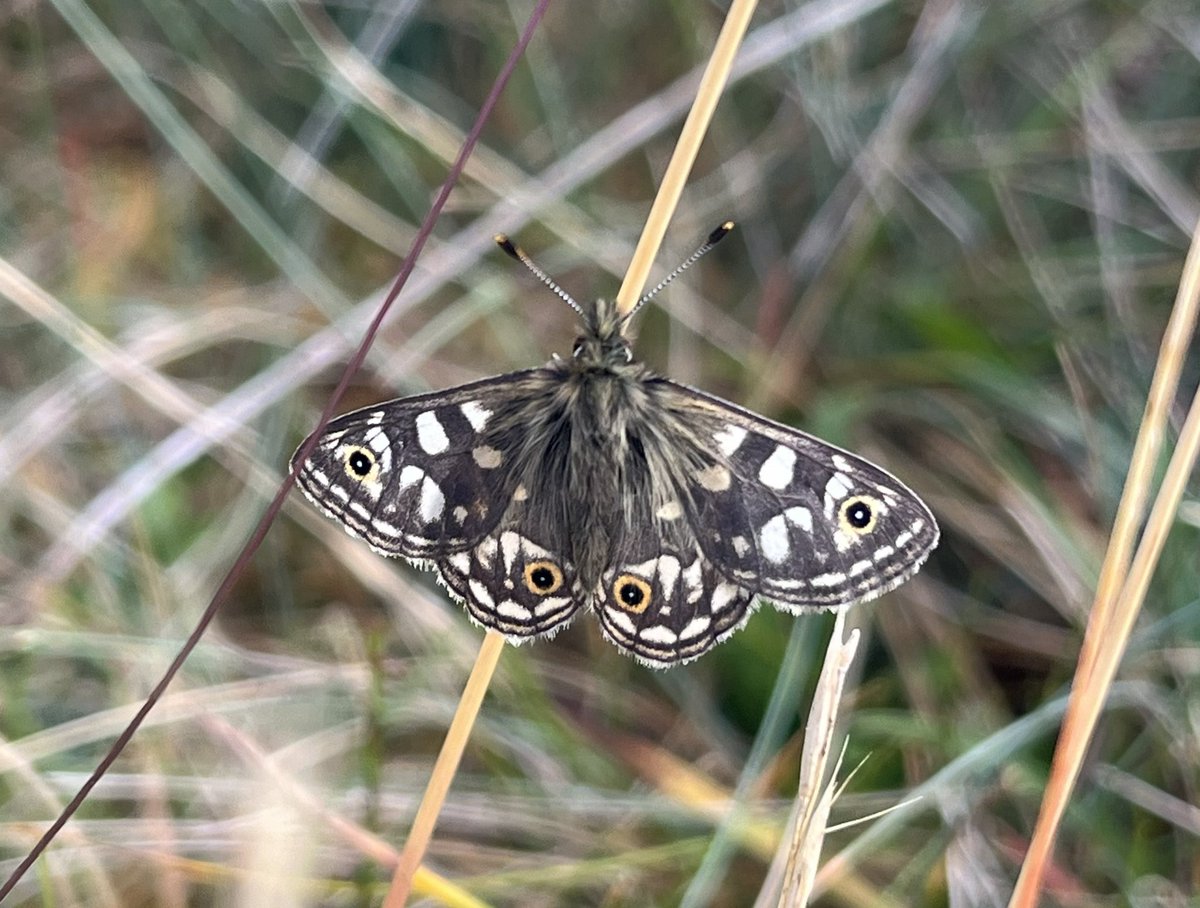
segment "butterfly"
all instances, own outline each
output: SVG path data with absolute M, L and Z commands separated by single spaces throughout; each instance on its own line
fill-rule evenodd
M 630 316 L 608 300 L 581 307 L 502 236 L 501 247 L 522 261 L 581 315 L 582 327 L 570 358 L 444 390 L 388 401 L 340 416 L 327 425 L 308 460 L 292 463 L 300 488 L 319 509 L 377 550 L 433 569 L 474 621 L 516 643 L 557 633 L 582 611 L 593 611 L 607 640 L 644 663 L 660 669 L 693 660 L 742 627 L 762 598 L 793 614 L 836 608 L 877 597 L 915 574 L 938 542 L 939 526 L 923 501 L 882 468 L 831 444 L 664 377 L 635 359 L 624 332 Z M 701 255 L 733 226 L 725 223 L 673 276 Z

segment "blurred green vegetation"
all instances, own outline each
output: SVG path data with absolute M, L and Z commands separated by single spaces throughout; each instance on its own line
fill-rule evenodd
M 941 546 L 917 580 L 852 614 L 865 635 L 842 715 L 854 777 L 831 818 L 841 823 L 924 795 L 883 820 L 831 832 L 827 854 L 849 848 L 855 864 L 817 904 L 1003 905 L 1032 828 L 1100 559 L 1200 199 L 1200 9 L 1183 1 L 987 3 L 764 2 L 659 259 L 666 270 L 726 217 L 739 229 L 639 318 L 639 354 L 669 374 L 876 458 L 929 500 L 944 529 Z M 239 551 L 380 299 L 531 4 L 27 1 L 0 7 L 0 816 L 0 868 L 7 877 L 156 681 Z M 249 741 L 324 806 L 400 845 L 481 635 L 426 574 L 375 556 L 295 497 L 203 645 L 74 824 L 12 898 L 12 905 L 372 904 L 388 874 L 275 789 L 241 741 Z M 506 651 L 434 840 L 430 864 L 489 902 L 524 905 L 629 905 L 752 904 L 767 866 L 742 840 L 722 859 L 711 813 L 664 790 L 622 740 L 648 742 L 755 804 L 752 815 L 773 829 L 785 820 L 797 773 L 799 731 L 830 628 L 825 617 L 798 621 L 766 609 L 706 659 L 670 673 L 651 673 L 617 654 L 586 617 L 552 641 Z M 491 234 L 507 231 L 574 295 L 615 294 L 722 15 L 719 5 L 652 2 L 586 5 L 558 0 L 545 21 L 344 408 L 535 364 L 571 348 L 573 314 L 493 248 Z M 1166 552 L 1061 836 L 1045 905 L 1186 904 L 1200 877 L 1196 804 L 1199 505 L 1192 490 Z M 297 892 L 281 895 L 256 871 L 290 874 Z

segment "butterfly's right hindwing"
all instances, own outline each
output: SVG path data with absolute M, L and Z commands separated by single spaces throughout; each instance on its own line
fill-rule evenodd
M 298 485 L 318 507 L 382 553 L 432 561 L 475 546 L 498 526 L 512 497 L 511 464 L 506 461 L 505 438 L 496 436 L 493 421 L 518 390 L 537 380 L 540 369 L 506 375 L 441 392 L 391 401 L 350 413 L 330 421 L 308 460 L 298 470 Z
M 561 557 L 523 534 L 522 529 L 528 523 L 524 501 L 514 502 L 502 525 L 472 548 L 438 560 L 437 567 L 442 580 L 453 595 L 464 603 L 470 617 L 480 625 L 504 634 L 515 644 L 539 635 L 557 633 L 575 616 L 584 598 L 574 568 Z

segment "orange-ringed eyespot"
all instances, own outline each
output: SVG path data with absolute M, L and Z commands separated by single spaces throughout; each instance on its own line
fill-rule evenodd
M 358 446 L 347 447 L 344 453 L 344 462 L 347 474 L 353 479 L 360 481 L 365 481 L 369 479 L 376 467 L 376 459 L 372 451 Z
M 649 583 L 638 577 L 627 574 L 618 577 L 614 583 L 612 589 L 614 599 L 619 606 L 630 613 L 641 613 L 649 606 L 652 596 L 652 589 Z
M 542 596 L 549 595 L 557 591 L 563 585 L 563 575 L 561 569 L 552 562 L 543 560 L 531 562 L 524 567 L 524 581 L 530 592 Z
M 880 505 L 878 500 L 870 496 L 858 495 L 849 498 L 843 502 L 839 510 L 839 522 L 843 530 L 856 535 L 864 535 L 872 531 L 875 527 Z

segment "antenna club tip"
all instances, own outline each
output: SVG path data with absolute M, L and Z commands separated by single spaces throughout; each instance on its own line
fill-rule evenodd
M 731 232 L 735 226 L 735 222 L 731 220 L 727 220 L 711 232 L 707 240 L 708 244 L 714 244 L 718 242 Z
M 493 238 L 495 243 L 505 252 L 512 257 L 519 260 L 520 256 L 516 247 L 506 234 L 496 234 Z

